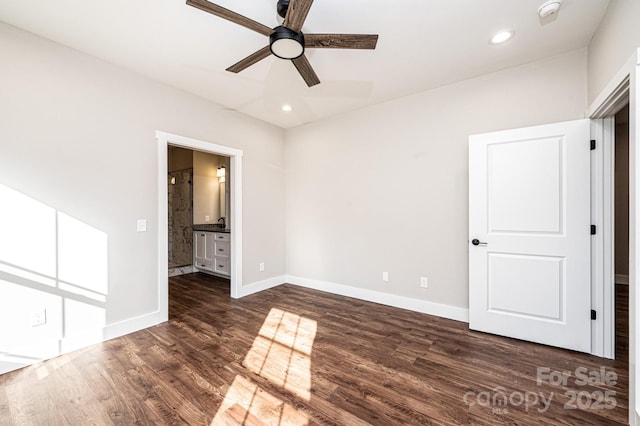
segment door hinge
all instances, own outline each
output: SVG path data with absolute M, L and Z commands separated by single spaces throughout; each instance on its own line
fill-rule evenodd
M 590 315 L 591 320 L 596 320 L 597 316 L 596 310 L 593 310 L 592 308 Z
M 596 225 L 591 225 L 590 228 L 590 234 L 592 235 L 596 235 L 596 230 L 597 232 Z
M 596 148 L 596 141 L 597 140 L 593 139 L 591 140 L 590 141 L 590 150 L 595 150 Z

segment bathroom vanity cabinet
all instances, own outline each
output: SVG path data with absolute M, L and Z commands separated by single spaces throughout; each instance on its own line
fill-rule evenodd
M 230 277 L 230 253 L 231 237 L 230 233 L 225 232 L 194 231 L 194 266 L 197 270 L 227 277 Z

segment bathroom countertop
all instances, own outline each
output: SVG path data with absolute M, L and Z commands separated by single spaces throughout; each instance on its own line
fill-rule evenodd
M 193 224 L 191 228 L 195 231 L 215 232 L 224 233 L 229 233 L 232 231 L 229 229 L 224 229 L 214 224 Z

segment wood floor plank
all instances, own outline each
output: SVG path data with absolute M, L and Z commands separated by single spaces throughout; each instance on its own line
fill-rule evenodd
M 152 424 L 187 425 L 237 424 L 384 425 L 499 425 L 626 425 L 628 376 L 628 287 L 617 286 L 616 360 L 607 360 L 561 349 L 470 331 L 467 324 L 288 285 L 284 285 L 237 300 L 229 297 L 229 281 L 202 274 L 191 274 L 170 278 L 168 322 L 82 350 L 0 376 L 0 425 Z M 615 407 L 596 409 L 592 405 L 570 409 L 572 391 L 594 400 L 606 391 L 615 397 Z M 604 371 L 617 374 L 616 384 L 605 383 L 579 384 L 575 372 L 579 367 L 588 372 Z M 551 383 L 548 379 L 538 380 L 538 367 L 555 373 L 570 372 L 565 383 Z M 547 397 L 551 403 L 524 404 L 520 397 Z M 308 346 L 294 346 L 309 336 L 314 336 Z

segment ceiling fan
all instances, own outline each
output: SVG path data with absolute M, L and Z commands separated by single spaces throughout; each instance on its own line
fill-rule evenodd
M 205 0 L 187 0 L 186 4 L 194 7 L 252 30 L 269 37 L 269 45 L 255 52 L 225 70 L 238 73 L 272 54 L 281 59 L 291 60 L 306 83 L 310 87 L 320 83 L 319 79 L 308 60 L 304 54 L 306 48 L 375 49 L 379 35 L 353 34 L 303 34 L 301 29 L 314 0 L 278 0 L 277 7 L 277 12 L 284 20 L 282 25 L 271 28 L 251 19 Z

